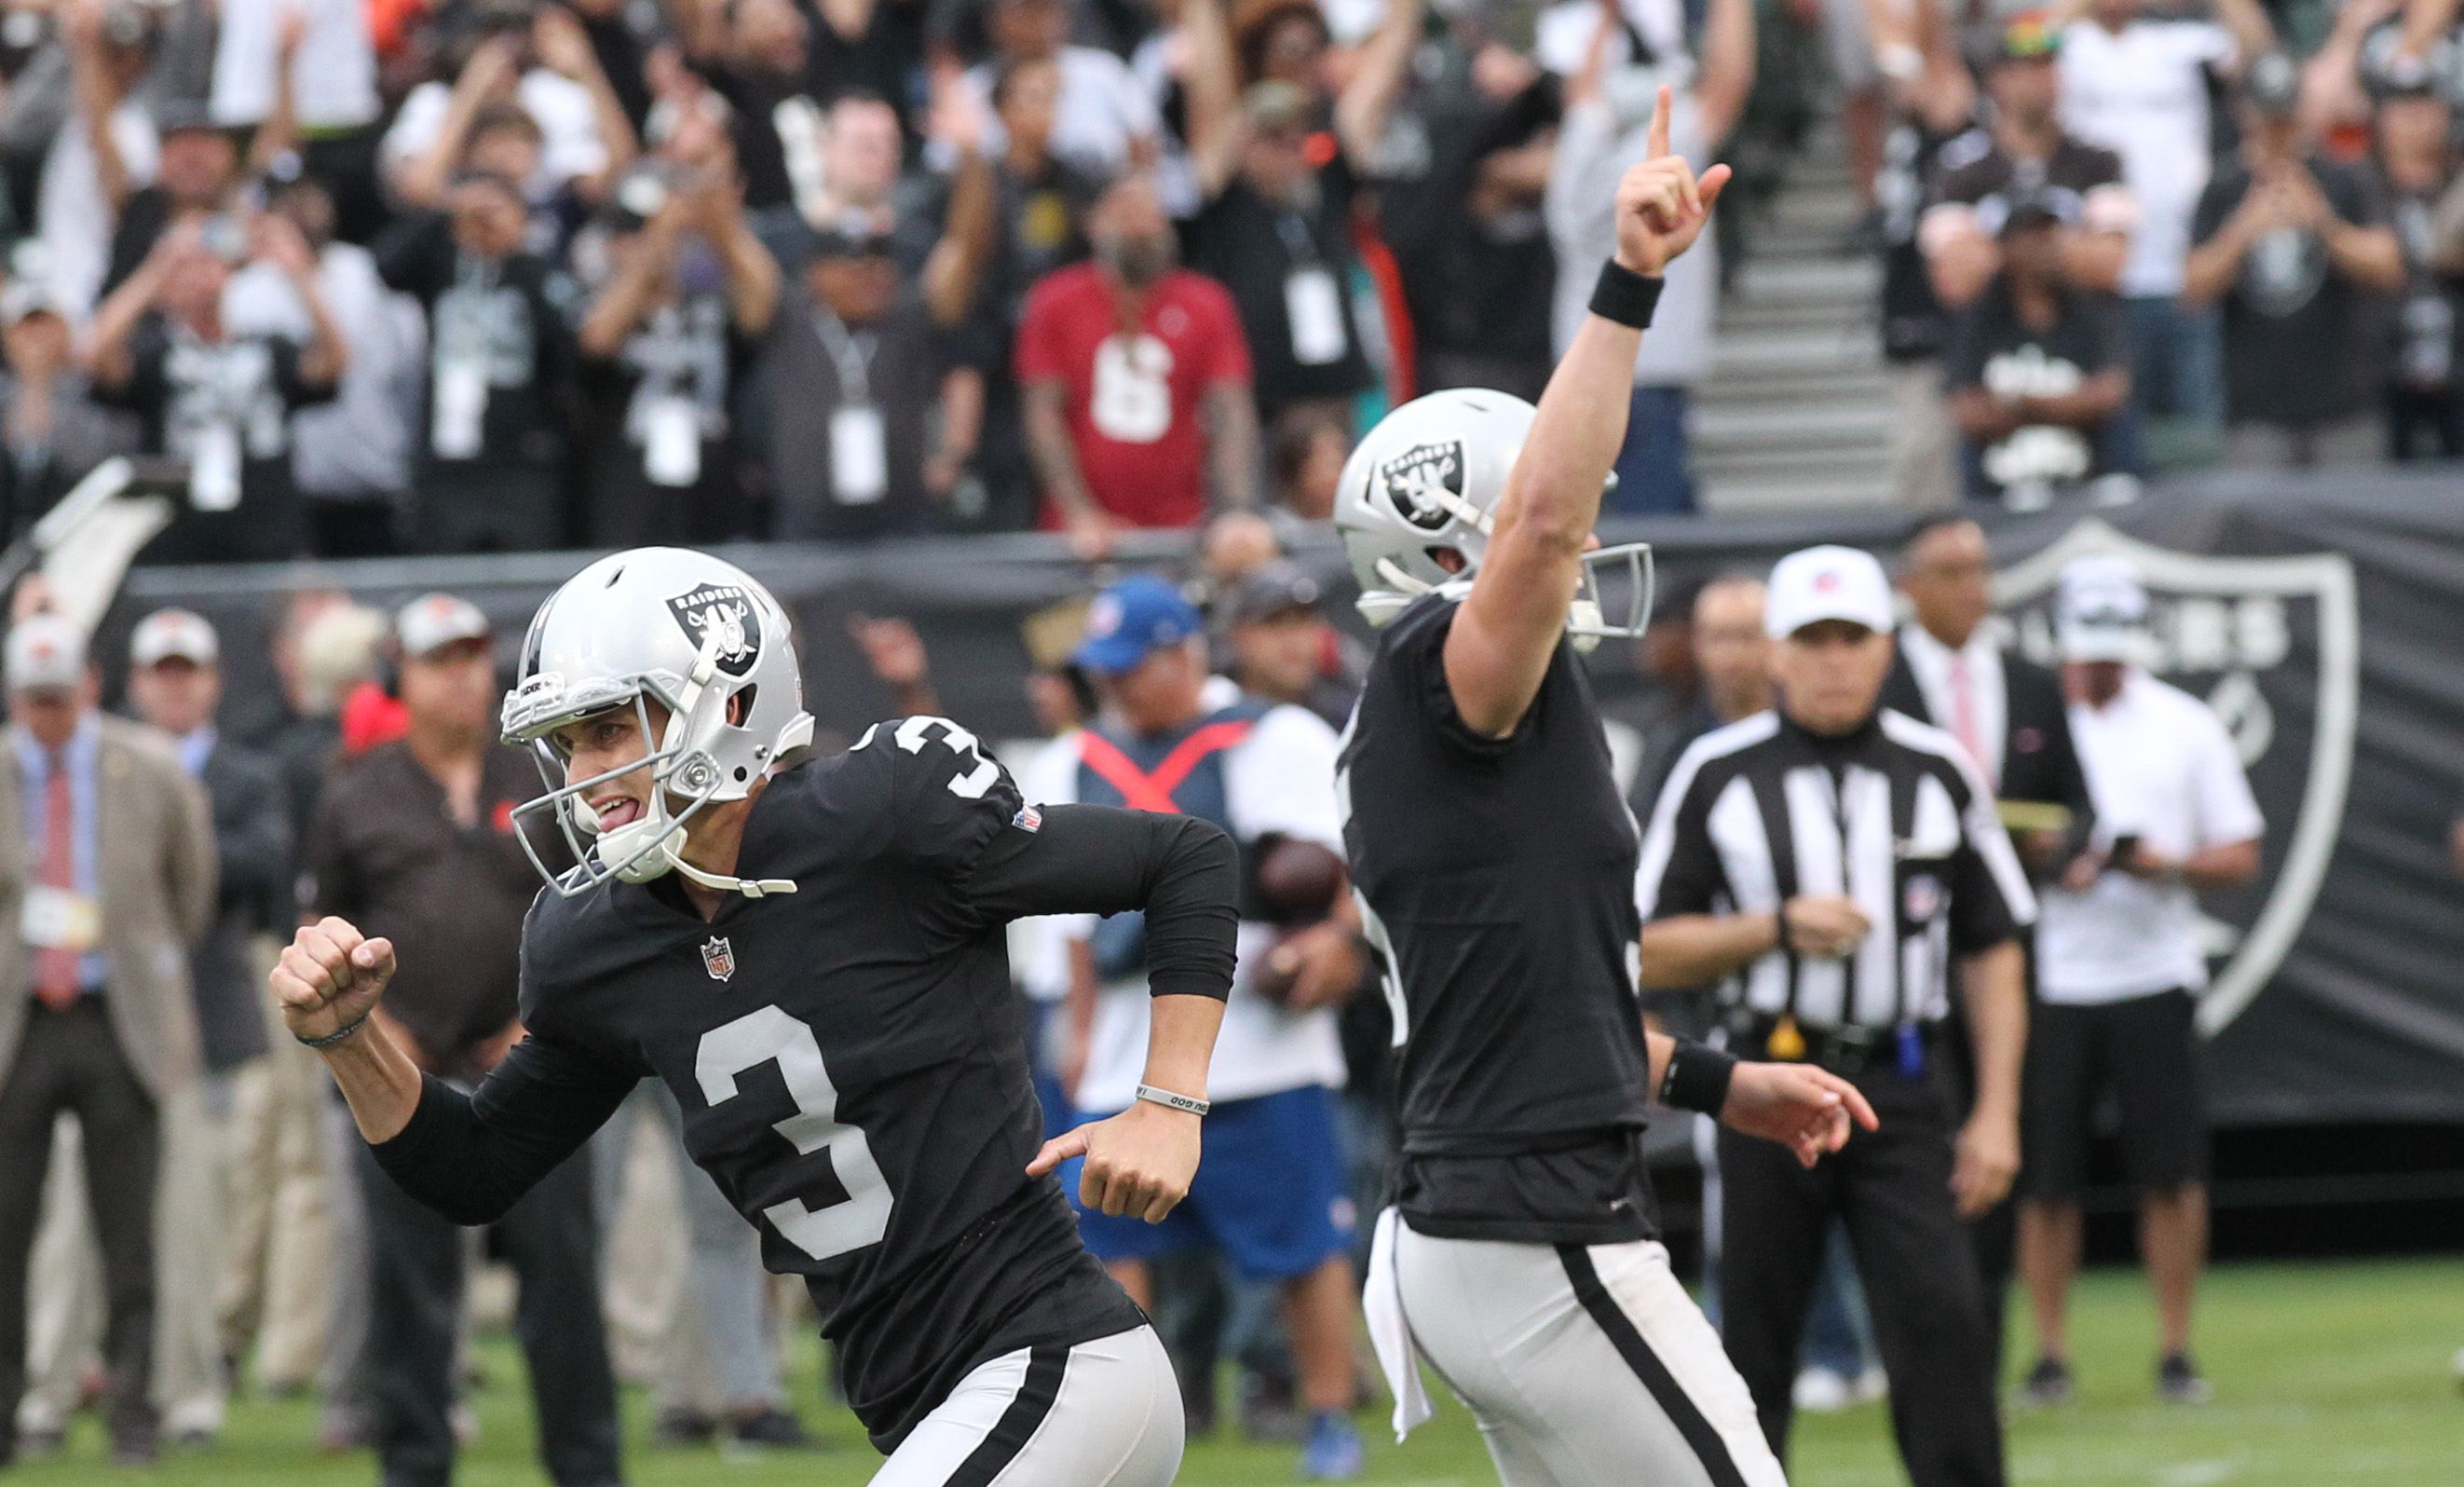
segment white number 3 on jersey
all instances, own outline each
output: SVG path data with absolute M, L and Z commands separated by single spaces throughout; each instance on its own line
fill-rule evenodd
M 936 737 L 969 768 L 950 780 L 948 788 L 956 795 L 970 800 L 980 799 L 1001 776 L 1000 765 L 981 754 L 978 739 L 970 731 L 949 720 L 931 716 L 913 716 L 900 722 L 892 737 L 901 751 L 916 755 Z M 871 745 L 879 732 L 877 724 L 868 730 L 855 745 L 856 750 Z
M 817 1209 L 794 1198 L 766 1208 L 762 1213 L 783 1238 L 816 1260 L 825 1260 L 882 1241 L 895 1200 L 861 1129 L 836 1121 L 838 1095 L 811 1029 L 778 1007 L 767 1007 L 707 1032 L 696 1053 L 696 1078 L 704 1098 L 714 1107 L 737 1096 L 738 1076 L 763 1064 L 776 1062 L 797 1113 L 774 1126 L 802 1154 L 825 1153 L 847 1198 Z

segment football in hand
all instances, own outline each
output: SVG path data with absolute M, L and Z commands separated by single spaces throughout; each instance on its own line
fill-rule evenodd
M 1288 928 L 1316 922 L 1331 913 L 1348 878 L 1343 857 L 1316 843 L 1283 837 L 1262 848 L 1256 857 L 1253 874 L 1255 899 L 1263 920 Z

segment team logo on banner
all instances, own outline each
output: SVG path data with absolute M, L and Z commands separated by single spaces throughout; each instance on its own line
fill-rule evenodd
M 2149 647 L 2144 661 L 2152 674 L 2208 701 L 2229 730 L 2268 818 L 2260 878 L 2245 889 L 2203 899 L 2203 922 L 2213 978 L 2198 1008 L 2201 1032 L 2211 1037 L 2238 1016 L 2280 966 L 2310 915 L 2334 853 L 2353 767 L 2360 682 L 2360 618 L 2353 565 L 2341 553 L 2259 557 L 2201 555 L 2157 547 L 2091 518 L 1995 577 L 1995 600 L 2023 655 L 2045 665 L 2058 665 L 2050 609 L 2061 567 L 2082 555 L 2114 555 L 2133 563 L 2149 594 Z
M 736 968 L 736 960 L 729 938 L 714 936 L 701 948 L 701 955 L 707 971 L 712 979 L 724 983 L 730 981 Z

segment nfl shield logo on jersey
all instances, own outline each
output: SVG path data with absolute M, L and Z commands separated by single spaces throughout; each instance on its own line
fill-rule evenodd
M 701 955 L 708 974 L 715 980 L 724 983 L 730 980 L 737 966 L 731 943 L 726 937 L 714 936 L 701 948 Z

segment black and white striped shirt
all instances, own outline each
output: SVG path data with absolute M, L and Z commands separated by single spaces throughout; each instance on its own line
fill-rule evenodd
M 1766 1015 L 1789 1014 L 1812 1030 L 1930 1023 L 1947 1014 L 1953 961 L 2006 941 L 2035 918 L 2035 902 L 1987 787 L 1950 734 L 1887 709 L 1861 728 L 1840 738 L 1815 734 L 1770 711 L 1698 739 L 1674 767 L 1642 842 L 1636 899 L 1644 921 L 1688 914 L 1770 914 L 1798 895 L 1846 895 L 1859 904 L 1874 927 L 1853 955 L 1844 959 L 1805 958 L 1777 948 L 1732 974 L 1723 988 L 1727 1003 Z

